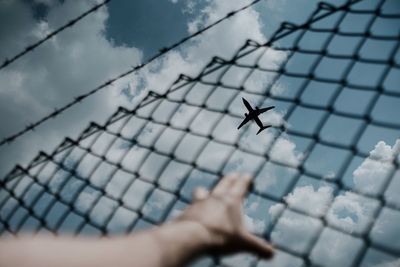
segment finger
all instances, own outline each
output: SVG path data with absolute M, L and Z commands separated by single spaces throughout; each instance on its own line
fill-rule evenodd
M 193 192 L 193 197 L 194 201 L 199 201 L 205 199 L 209 196 L 209 191 L 202 187 L 197 187 Z
M 230 174 L 229 174 L 220 180 L 221 181 L 217 184 L 212 192 L 212 194 L 217 195 L 224 195 L 228 193 L 231 187 L 235 181 L 239 176 L 239 174 L 237 173 L 232 173 Z
M 274 251 L 273 246 L 268 243 L 262 239 L 248 232 L 244 232 L 243 237 L 243 248 L 249 252 L 254 253 L 263 258 L 267 259 L 272 257 L 274 253 Z
M 249 175 L 244 175 L 246 176 L 241 177 L 235 181 L 236 182 L 232 185 L 231 192 L 232 195 L 237 196 L 243 199 L 249 189 L 252 181 L 252 177 Z

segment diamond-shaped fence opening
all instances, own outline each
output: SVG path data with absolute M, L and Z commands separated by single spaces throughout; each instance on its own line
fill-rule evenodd
M 339 8 L 322 2 L 306 23 L 299 25 L 285 23 L 265 45 L 249 40 L 228 60 L 216 57 L 195 77 L 182 76 L 164 93 L 151 92 L 134 110 L 119 108 L 104 125 L 92 124 L 75 140 L 67 139 L 51 154 L 40 153 L 27 168 L 18 166 L 3 180 L 0 192 L 0 232 L 7 234 L 26 232 L 42 232 L 109 235 L 126 233 L 159 224 L 176 215 L 191 202 L 191 191 L 197 186 L 211 187 L 226 173 L 237 171 L 253 174 L 255 184 L 244 203 L 245 219 L 253 232 L 270 240 L 278 250 L 272 262 L 262 261 L 251 255 L 243 254 L 217 259 L 204 256 L 195 266 L 305 266 L 373 266 L 386 263 L 399 264 L 400 246 L 399 150 L 400 124 L 398 113 L 400 105 L 400 5 L 395 1 L 352 1 Z M 237 130 L 246 110 L 242 103 L 242 96 L 258 107 L 274 105 L 275 109 L 261 116 L 262 122 L 274 125 L 257 136 L 257 127 L 249 122 L 243 129 Z

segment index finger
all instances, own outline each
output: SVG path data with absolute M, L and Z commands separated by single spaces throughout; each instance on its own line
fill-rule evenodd
M 264 240 L 254 235 L 247 232 L 242 235 L 243 243 L 242 241 L 243 249 L 249 252 L 255 253 L 259 256 L 267 259 L 272 258 L 274 254 L 274 250 L 273 246 L 272 246 Z
M 230 193 L 235 196 L 237 196 L 241 198 L 244 198 L 246 194 L 249 189 L 252 182 L 252 177 L 249 175 L 245 175 L 245 176 L 238 178 L 233 185 Z
M 214 188 L 212 192 L 213 195 L 218 195 L 222 196 L 228 194 L 229 194 L 230 191 L 232 186 L 239 177 L 239 174 L 237 173 L 231 173 L 222 178 Z

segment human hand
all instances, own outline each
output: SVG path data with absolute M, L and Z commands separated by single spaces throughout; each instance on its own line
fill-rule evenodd
M 251 176 L 246 176 L 242 177 L 238 174 L 230 174 L 222 179 L 215 187 L 210 194 L 205 188 L 197 188 L 193 194 L 194 203 L 185 210 L 176 220 L 179 221 L 189 221 L 199 223 L 205 230 L 209 252 L 220 254 L 228 254 L 238 252 L 248 252 L 257 254 L 261 257 L 265 258 L 269 258 L 273 256 L 273 249 L 271 245 L 247 231 L 244 226 L 242 218 L 242 202 L 246 194 L 251 183 Z

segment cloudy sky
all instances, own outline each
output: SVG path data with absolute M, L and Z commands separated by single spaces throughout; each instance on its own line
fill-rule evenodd
M 197 29 L 214 21 L 246 3 L 241 1 L 206 1 L 200 4 L 195 1 L 124 1 L 113 3 L 82 20 L 74 27 L 64 32 L 0 72 L 1 95 L 1 120 L 3 125 L 0 129 L 0 137 L 3 138 L 22 129 L 55 109 L 71 101 L 75 96 L 86 92 L 130 67 L 142 62 L 156 53 L 158 49 L 171 44 L 193 32 Z M 121 105 L 132 106 L 136 96 L 142 88 L 157 90 L 164 89 L 181 73 L 193 74 L 213 56 L 218 55 L 227 57 L 247 39 L 264 40 L 278 27 L 280 22 L 288 18 L 294 21 L 303 21 L 317 1 L 298 0 L 298 6 L 305 7 L 300 12 L 286 1 L 274 1 L 261 2 L 253 8 L 227 22 L 220 25 L 179 50 L 174 51 L 151 66 L 152 70 L 145 70 L 139 75 L 133 75 L 92 98 L 39 128 L 14 144 L 0 148 L 2 158 L 0 174 L 4 175 L 18 162 L 23 163 L 28 161 L 40 150 L 49 151 L 66 136 L 74 136 L 92 120 L 103 121 L 115 107 Z M 0 28 L 1 38 L 0 60 L 9 58 L 30 44 L 88 9 L 99 1 L 21 1 L 5 0 L 0 2 L 1 22 Z
M 396 108 L 400 103 L 396 97 L 381 96 L 372 108 L 372 120 L 397 126 L 396 130 L 369 124 L 358 141 L 353 139 L 364 126 L 363 121 L 329 114 L 322 109 L 335 96 L 334 110 L 356 116 L 365 114 L 376 92 L 367 92 L 316 81 L 310 82 L 300 98 L 302 102 L 321 109 L 311 109 L 285 101 L 269 99 L 253 93 L 266 87 L 274 77 L 260 70 L 249 73 L 246 68 L 235 66 L 221 69 L 221 80 L 225 86 L 238 86 L 243 82 L 247 92 L 236 96 L 227 108 L 232 116 L 225 116 L 217 127 L 212 124 L 221 115 L 182 105 L 170 121 L 173 126 L 188 125 L 194 118 L 190 131 L 205 134 L 212 132 L 215 139 L 239 144 L 239 150 L 210 141 L 198 157 L 195 152 L 206 144 L 205 140 L 187 135 L 175 150 L 176 159 L 183 161 L 195 159 L 198 166 L 211 172 L 219 170 L 224 162 L 223 172 L 236 171 L 253 173 L 260 170 L 255 178 L 255 193 L 246 199 L 244 219 L 251 230 L 259 234 L 269 232 L 272 242 L 284 248 L 271 263 L 277 266 L 301 266 L 302 260 L 286 252 L 301 255 L 311 250 L 310 244 L 319 237 L 309 256 L 313 262 L 330 266 L 346 266 L 364 247 L 363 240 L 354 236 L 368 233 L 372 241 L 382 248 L 390 247 L 399 254 L 400 212 L 392 208 L 400 206 L 395 188 L 399 185 L 400 177 L 398 170 L 391 181 L 387 178 L 395 171 L 391 162 L 398 156 L 400 146 Z M 0 72 L 0 119 L 2 123 L 0 137 L 8 136 L 60 106 L 128 68 L 148 59 L 160 48 L 170 44 L 249 2 L 213 0 L 201 2 L 189 0 L 125 1 L 111 3 Z M 229 59 L 248 38 L 261 42 L 266 42 L 282 21 L 303 22 L 316 5 L 316 1 L 297 0 L 293 1 L 264 1 L 223 23 L 152 64 L 137 74 L 124 79 L 11 144 L 0 148 L 1 166 L 0 175 L 4 175 L 17 163 L 25 164 L 40 150 L 51 151 L 65 136 L 76 137 L 91 120 L 102 122 L 119 106 L 133 107 L 147 90 L 165 91 L 181 72 L 195 76 L 214 55 Z M 158 222 L 173 204 L 174 215 L 185 206 L 174 196 L 126 173 L 115 169 L 111 164 L 100 163 L 97 159 L 76 148 L 63 162 L 70 168 L 76 168 L 80 176 L 87 178 L 94 187 L 105 188 L 109 198 L 90 187 L 85 188 L 66 219 L 59 220 L 68 210 L 67 205 L 57 202 L 47 210 L 46 220 L 49 229 L 79 229 L 83 233 L 96 232 L 96 227 L 106 226 L 111 233 L 126 228 L 139 217 L 131 211 L 141 208 L 146 218 Z M 0 60 L 18 52 L 27 45 L 91 7 L 97 1 L 58 1 L 47 0 L 25 1 L 2 0 L 0 4 Z M 159 176 L 160 188 L 172 191 L 179 189 L 185 199 L 190 200 L 190 192 L 197 185 L 211 186 L 218 178 L 190 168 L 185 164 L 155 155 L 140 147 L 131 148 L 119 139 L 106 154 L 111 163 L 124 156 L 123 167 L 132 172 L 137 172 L 151 183 Z M 298 134 L 283 134 L 274 141 L 279 131 L 273 129 L 263 132 L 261 142 L 254 134 L 257 128 L 252 125 L 238 134 L 235 128 L 244 112 L 240 102 L 242 96 L 262 105 L 274 104 L 277 109 L 262 118 L 275 126 L 283 125 Z M 137 131 L 139 143 L 151 144 L 158 133 L 163 133 L 156 143 L 157 149 L 169 151 L 173 139 L 184 135 L 179 131 L 166 131 L 156 124 L 144 124 L 133 118 L 122 132 L 128 136 Z M 66 201 L 73 202 L 72 193 L 82 187 L 82 182 L 48 164 L 37 174 L 43 182 L 49 182 L 52 193 L 58 192 Z M 399 65 L 400 57 L 396 38 L 379 42 L 369 37 L 360 48 L 360 58 L 386 61 L 393 53 L 395 62 Z M 373 86 L 377 84 L 385 66 L 357 63 L 347 78 L 350 84 Z M 305 80 L 300 78 L 281 76 L 271 88 L 271 95 L 292 100 Z M 315 72 L 318 78 L 338 79 L 349 62 L 323 58 Z M 285 52 L 260 48 L 251 54 L 265 53 L 259 62 L 261 68 L 276 68 L 290 56 Z M 214 89 L 218 105 L 230 96 L 224 90 L 199 83 L 191 89 L 185 101 L 196 103 L 207 90 Z M 287 72 L 306 74 L 315 59 L 312 55 L 298 53 L 289 59 Z M 329 41 L 328 51 L 333 54 L 351 55 L 360 38 L 345 40 L 336 37 Z M 400 25 L 398 20 L 379 19 L 371 27 L 372 34 L 395 37 Z M 343 31 L 364 33 L 369 16 L 346 16 L 341 23 Z M 396 256 L 369 248 L 363 261 L 372 265 L 396 263 Z M 302 49 L 318 49 L 328 38 L 323 34 L 305 34 L 299 44 Z M 163 119 L 176 107 L 170 103 L 155 102 L 150 108 L 156 118 Z M 398 93 L 398 67 L 393 66 L 384 84 L 386 91 Z M 91 149 L 98 154 L 102 153 L 113 136 L 96 135 Z M 224 259 L 228 265 L 247 266 L 255 260 L 246 254 Z M 35 207 L 38 217 L 42 216 L 52 197 L 47 193 Z M 300 136 L 311 136 L 322 121 L 326 121 L 318 135 L 321 140 L 335 145 L 315 144 L 313 139 Z M 392 1 L 386 1 L 382 9 L 389 14 L 400 14 L 399 5 Z M 345 148 L 353 144 L 365 156 L 354 156 Z M 9 200 L 3 207 L 1 216 L 6 217 L 14 206 Z M 31 182 L 27 179 L 14 189 L 21 194 Z M 375 198 L 383 194 L 391 208 L 385 207 Z M 272 163 L 258 155 L 269 149 Z M 16 224 L 23 217 L 24 211 L 10 217 Z M 89 215 L 91 224 L 84 225 L 80 213 Z M 33 199 L 40 189 L 30 189 L 29 199 Z M 126 208 L 119 207 L 115 199 L 123 198 Z M 319 216 L 324 216 L 331 227 L 324 227 Z M 337 185 L 338 181 L 353 190 L 341 190 Z M 299 175 L 297 165 L 302 165 L 307 173 Z M 151 193 L 150 200 L 142 208 L 142 200 Z M 146 221 L 140 220 L 134 227 L 146 227 Z M 163 174 L 157 174 L 157 169 L 167 164 Z M 212 83 L 213 77 L 204 76 L 204 82 Z M 333 23 L 328 20 L 317 26 L 322 27 Z M 374 3 L 359 7 L 371 10 Z M 35 225 L 33 218 L 22 225 Z M 351 162 L 344 172 L 342 168 L 347 161 Z M 252 60 L 248 57 L 242 60 L 243 65 Z M 260 266 L 269 266 L 267 262 L 261 262 Z M 68 179 L 67 186 L 60 187 Z M 289 208 L 278 202 L 285 202 Z M 330 1 L 339 4 L 343 1 Z

